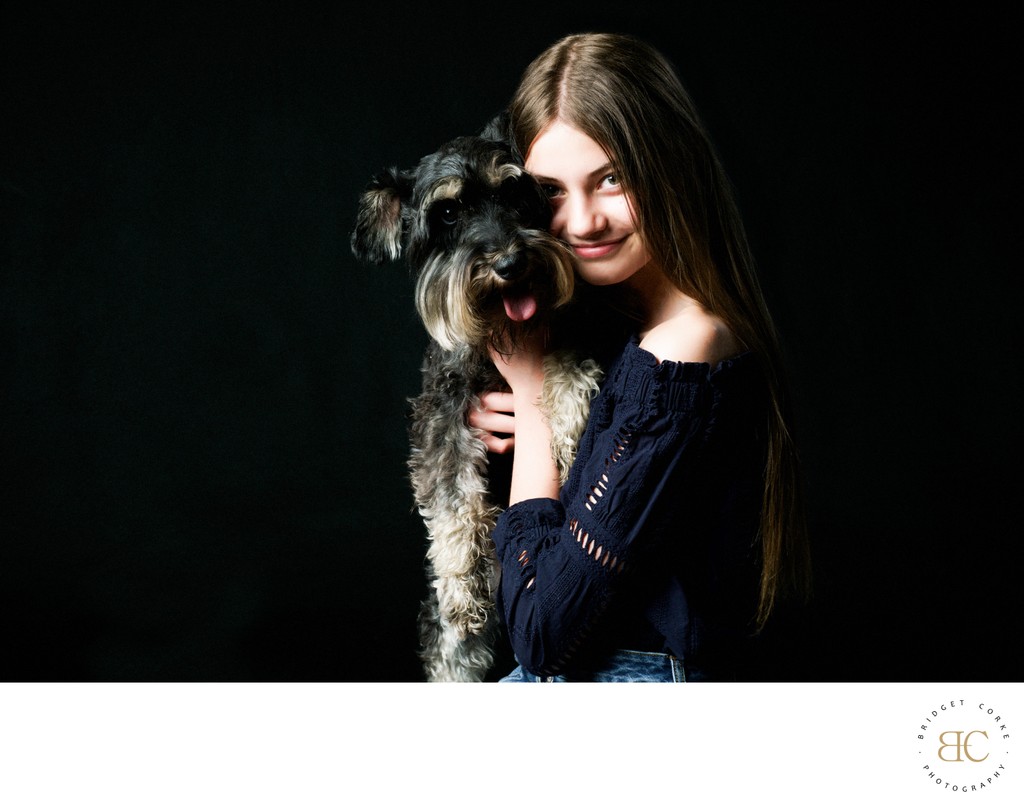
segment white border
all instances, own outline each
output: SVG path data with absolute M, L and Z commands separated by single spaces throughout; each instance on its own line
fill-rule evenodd
M 1023 684 L 792 684 L 589 685 L 255 684 L 0 684 L 0 803 L 21 806 L 58 803 L 147 804 L 367 804 L 416 803 L 630 804 L 654 797 L 676 803 L 732 803 L 747 795 L 790 804 L 901 803 L 1024 804 L 1024 759 L 1010 757 L 1005 775 L 983 792 L 952 794 L 930 784 L 919 769 L 917 731 L 922 716 L 950 698 L 999 704 L 1011 736 L 1024 733 Z

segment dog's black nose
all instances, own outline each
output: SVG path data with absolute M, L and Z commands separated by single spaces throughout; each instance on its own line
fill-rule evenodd
M 526 262 L 522 254 L 504 254 L 496 260 L 493 265 L 493 270 L 498 276 L 504 280 L 514 280 L 519 278 L 522 274 L 525 268 Z

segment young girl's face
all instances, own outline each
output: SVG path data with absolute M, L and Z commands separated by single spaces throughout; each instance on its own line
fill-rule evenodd
M 580 277 L 594 285 L 609 285 L 627 280 L 650 261 L 650 256 L 634 223 L 630 201 L 613 170 L 611 160 L 599 144 L 581 131 L 557 119 L 533 141 L 524 164 L 545 189 L 552 203 L 552 233 L 570 245 L 578 258 Z

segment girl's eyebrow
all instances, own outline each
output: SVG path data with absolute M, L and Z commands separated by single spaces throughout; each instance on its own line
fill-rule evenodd
M 588 173 L 586 177 L 590 180 L 598 178 L 609 172 L 614 172 L 614 165 L 609 161 Z M 561 184 L 559 180 L 554 178 L 545 176 L 534 172 L 529 172 L 538 182 L 545 183 Z

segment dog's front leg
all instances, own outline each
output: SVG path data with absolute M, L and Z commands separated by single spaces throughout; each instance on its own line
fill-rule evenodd
M 493 662 L 493 645 L 496 632 L 495 591 L 497 580 L 497 567 L 491 535 L 499 510 L 489 500 L 486 472 L 487 464 L 486 448 L 466 422 L 466 410 L 477 401 L 471 383 L 473 372 L 465 357 L 443 352 L 435 345 L 428 353 L 424 366 L 423 393 L 413 401 L 410 468 L 416 503 L 426 525 L 429 543 L 427 553 L 430 595 L 420 612 L 421 655 L 429 681 L 481 681 Z

